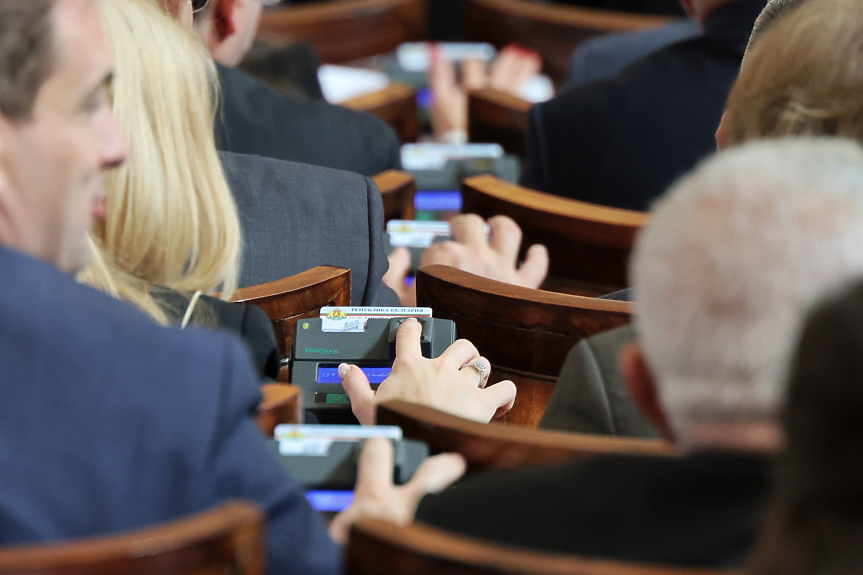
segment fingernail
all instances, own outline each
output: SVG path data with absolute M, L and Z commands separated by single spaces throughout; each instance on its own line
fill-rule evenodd
M 405 320 L 407 322 L 417 322 L 418 320 L 414 317 L 410 317 Z
M 347 364 L 343 363 L 338 366 L 338 373 L 341 379 L 343 380 L 350 371 L 350 366 Z

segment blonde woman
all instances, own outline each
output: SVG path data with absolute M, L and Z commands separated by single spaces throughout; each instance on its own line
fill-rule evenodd
M 241 335 L 253 352 L 261 376 L 276 374 L 278 360 L 272 329 L 265 315 L 259 309 L 224 303 L 206 295 L 218 292 L 227 300 L 237 288 L 241 250 L 241 234 L 237 210 L 222 171 L 213 136 L 214 98 L 214 67 L 201 43 L 162 12 L 151 0 L 98 0 L 97 4 L 116 67 L 111 96 L 113 110 L 130 139 L 132 152 L 126 164 L 106 176 L 107 200 L 106 218 L 94 225 L 93 238 L 97 254 L 95 263 L 81 274 L 80 280 L 137 306 L 159 323 L 193 323 L 229 329 Z

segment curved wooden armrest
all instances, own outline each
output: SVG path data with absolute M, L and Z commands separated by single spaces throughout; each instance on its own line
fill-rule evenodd
M 415 208 L 416 182 L 413 176 L 404 172 L 393 170 L 389 170 L 371 177 L 381 192 L 384 208 L 385 220 L 396 219 L 413 220 L 415 216 Z
M 303 414 L 300 388 L 289 384 L 278 383 L 264 384 L 261 389 L 264 398 L 259 405 L 256 417 L 256 423 L 266 437 L 272 437 L 276 426 L 280 424 L 297 424 L 303 422 Z
M 472 470 L 487 468 L 517 469 L 540 465 L 557 464 L 598 455 L 675 456 L 677 449 L 665 441 L 604 436 L 540 430 L 491 422 L 486 424 L 461 418 L 427 406 L 396 400 L 377 405 L 376 420 L 378 425 L 395 425 L 402 428 L 405 437 L 426 442 L 432 453 L 456 452 L 464 456 Z

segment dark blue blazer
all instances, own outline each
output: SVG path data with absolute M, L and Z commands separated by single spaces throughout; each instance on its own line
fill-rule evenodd
M 340 572 L 340 550 L 329 537 L 321 520 L 305 501 L 300 485 L 285 474 L 252 419 L 261 394 L 245 353 L 237 341 L 220 333 L 162 328 L 124 304 L 78 283 L 46 264 L 0 246 L 0 463 L 0 544 L 47 541 L 112 533 L 166 521 L 209 508 L 229 498 L 240 497 L 254 501 L 266 512 L 269 573 L 319 574 Z
M 730 89 L 738 74 L 741 60 L 754 22 L 767 0 L 735 0 L 720 7 L 708 18 L 702 35 L 673 44 L 648 56 L 614 76 L 571 89 L 544 103 L 534 106 L 529 113 L 525 163 L 521 183 L 527 187 L 588 202 L 635 210 L 644 210 L 678 178 L 688 172 L 704 157 L 715 151 L 714 135 L 720 121 Z

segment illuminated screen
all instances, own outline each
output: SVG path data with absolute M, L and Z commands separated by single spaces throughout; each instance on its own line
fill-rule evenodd
M 354 491 L 323 490 L 313 490 L 305 492 L 306 497 L 313 509 L 319 512 L 340 512 L 347 508 L 352 503 L 354 496 Z
M 390 374 L 393 368 L 389 367 L 360 367 L 368 379 L 370 384 L 381 384 Z M 318 366 L 317 382 L 323 384 L 341 384 L 341 380 L 338 373 L 338 367 L 326 367 Z

